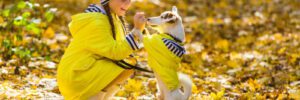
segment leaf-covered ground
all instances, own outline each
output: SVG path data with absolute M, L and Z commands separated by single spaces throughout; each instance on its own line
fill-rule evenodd
M 143 11 L 149 16 L 157 16 L 162 12 L 170 9 L 172 5 L 176 5 L 180 9 L 180 14 L 183 18 L 187 38 L 185 45 L 187 52 L 182 61 L 182 66 L 179 71 L 190 75 L 193 81 L 193 94 L 190 100 L 209 99 L 288 99 L 300 100 L 300 1 L 298 0 L 133 0 L 134 2 L 128 14 L 127 19 L 131 26 L 132 20 L 132 16 L 137 11 Z M 68 44 L 72 39 L 67 26 L 70 21 L 70 16 L 83 11 L 91 1 L 85 0 L 31 0 L 27 1 L 17 0 L 1 0 L 0 3 L 0 69 L 0 99 L 35 99 L 39 98 L 54 99 L 62 99 L 56 84 L 56 73 L 57 65 L 62 55 Z M 157 90 L 156 82 L 152 74 L 138 72 L 121 87 L 121 91 L 117 93 L 118 99 L 155 99 Z M 145 56 L 147 54 L 142 49 L 139 53 L 141 62 L 146 62 Z

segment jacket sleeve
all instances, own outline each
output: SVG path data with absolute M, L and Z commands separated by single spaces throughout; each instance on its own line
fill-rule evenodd
M 91 22 L 91 24 L 87 26 L 87 30 L 86 34 L 88 38 L 86 39 L 85 40 L 87 50 L 98 55 L 102 56 L 115 60 L 120 60 L 125 58 L 131 54 L 134 50 L 138 50 L 139 48 L 138 44 L 137 43 L 132 34 L 128 34 L 126 37 L 126 38 L 119 40 L 114 40 L 114 39 L 112 35 L 111 30 L 109 26 L 102 23 L 98 21 L 93 21 L 95 22 Z

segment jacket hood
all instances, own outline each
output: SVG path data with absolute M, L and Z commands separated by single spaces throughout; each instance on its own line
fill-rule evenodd
M 95 20 L 99 20 L 97 22 L 100 20 L 101 20 L 101 23 L 110 25 L 109 24 L 109 22 L 107 16 L 101 13 L 79 13 L 81 14 L 74 15 L 72 16 L 72 20 L 69 24 L 69 29 L 72 36 L 73 37 L 77 34 L 79 30 L 85 27 L 86 27 L 93 22 L 95 22 Z

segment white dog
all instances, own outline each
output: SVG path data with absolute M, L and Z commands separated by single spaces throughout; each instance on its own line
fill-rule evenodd
M 181 18 L 178 13 L 177 8 L 173 5 L 172 11 L 168 11 L 164 12 L 159 16 L 155 17 L 151 17 L 147 19 L 149 25 L 156 25 L 162 29 L 163 33 L 149 36 L 144 37 L 144 46 L 148 54 L 148 61 L 149 65 L 153 70 L 158 83 L 159 93 L 159 98 L 165 100 L 187 100 L 191 94 L 192 82 L 188 75 L 183 74 L 177 72 L 176 68 L 180 67 L 180 63 L 182 56 L 185 52 L 184 48 L 181 44 L 185 39 L 185 34 L 184 29 Z

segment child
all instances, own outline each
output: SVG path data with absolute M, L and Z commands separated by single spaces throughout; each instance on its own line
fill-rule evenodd
M 72 21 L 69 25 L 69 28 L 72 35 L 73 39 L 66 50 L 59 64 L 57 77 L 59 90 L 66 100 L 73 99 L 79 100 L 94 99 L 102 99 L 106 100 L 113 96 L 119 89 L 119 84 L 121 84 L 133 74 L 133 70 L 126 70 L 112 62 L 115 60 L 122 60 L 134 52 L 139 49 L 138 41 L 142 39 L 141 31 L 144 30 L 146 19 L 145 21 L 144 13 L 137 13 L 134 18 L 134 28 L 130 33 L 126 35 L 126 31 L 124 27 L 124 22 L 123 17 L 130 6 L 132 0 L 101 0 L 101 4 L 92 4 L 87 8 L 85 13 L 82 13 L 72 16 Z

